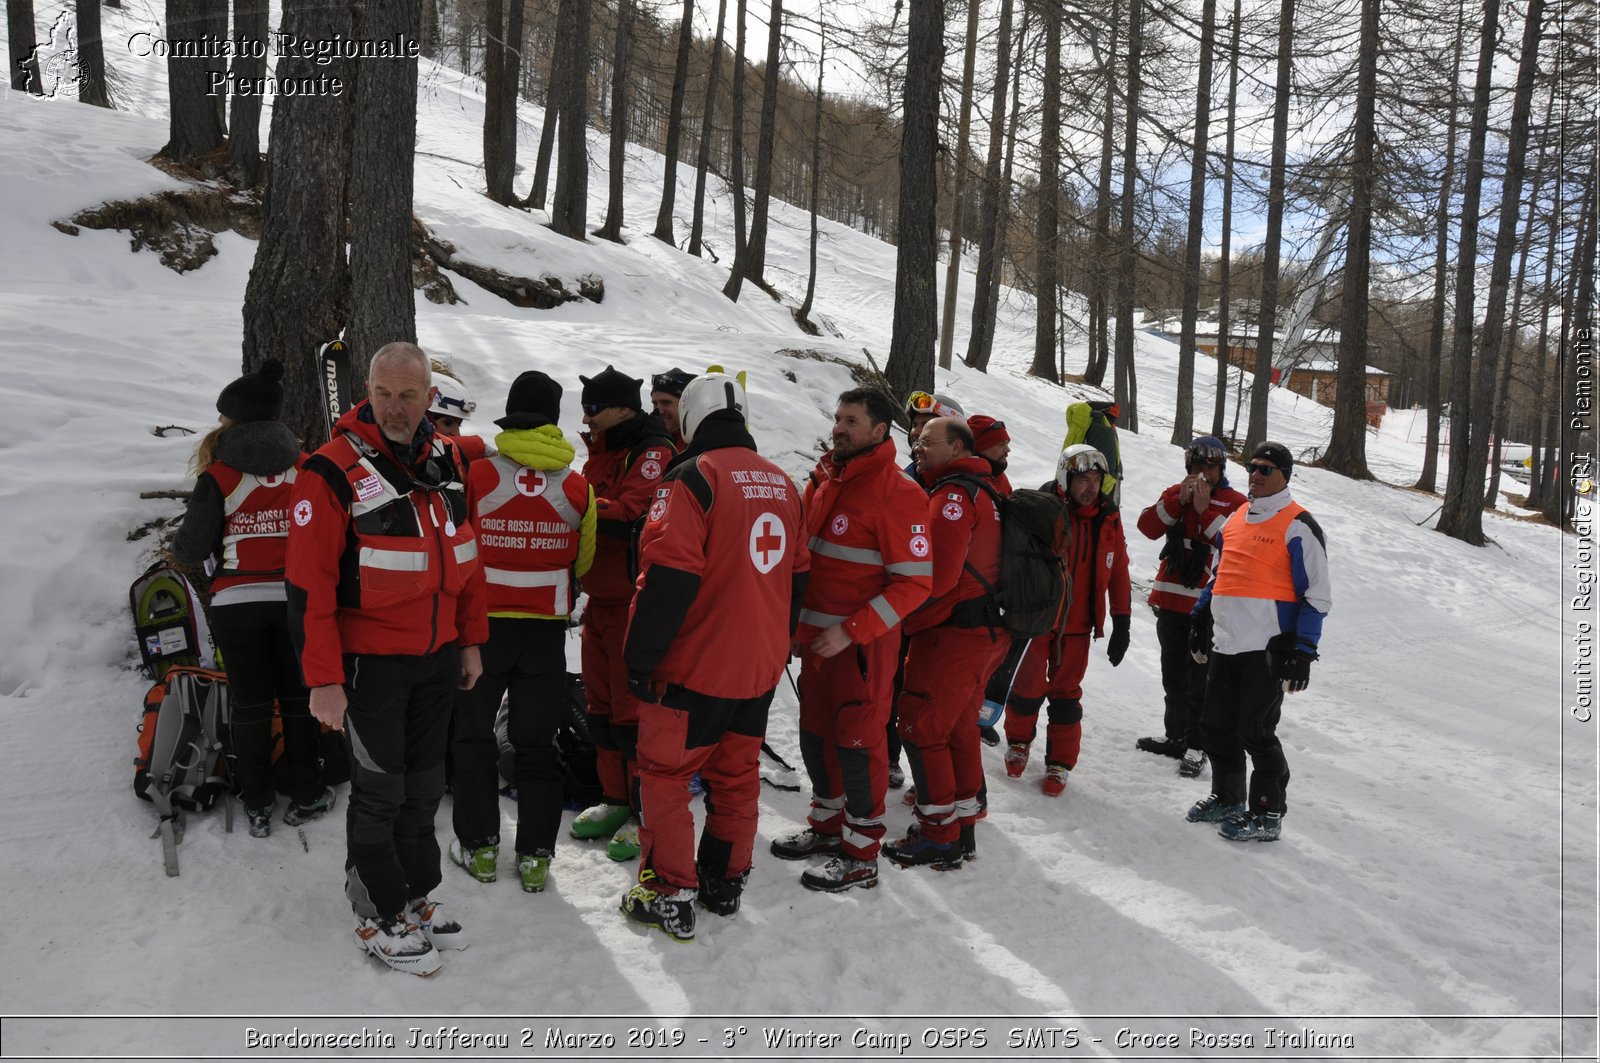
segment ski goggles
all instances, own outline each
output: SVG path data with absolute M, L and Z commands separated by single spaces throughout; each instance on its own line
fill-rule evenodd
M 665 372 L 653 375 L 651 379 L 651 390 L 666 392 L 680 396 L 687 383 L 694 379 L 694 375 L 678 369 L 673 369 Z
M 1212 444 L 1192 444 L 1186 452 L 1186 466 L 1190 468 L 1201 465 L 1222 466 L 1226 463 L 1226 454 L 1221 448 Z
M 960 412 L 954 408 L 940 401 L 932 394 L 919 390 L 911 393 L 907 398 L 906 409 L 911 415 L 920 415 L 927 414 L 935 416 L 956 417 L 961 416 Z
M 478 403 L 470 399 L 464 400 L 440 393 L 435 400 L 435 406 L 447 416 L 458 416 L 447 411 L 460 410 L 459 416 L 464 418 L 475 412 Z
M 1100 472 L 1104 474 L 1107 470 L 1102 456 L 1097 453 L 1081 453 L 1067 457 L 1063 457 L 1061 467 L 1070 473 Z

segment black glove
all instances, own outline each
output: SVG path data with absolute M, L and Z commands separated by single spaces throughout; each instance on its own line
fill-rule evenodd
M 1113 667 L 1118 666 L 1124 657 L 1128 648 L 1130 639 L 1130 617 L 1126 615 L 1112 615 L 1113 630 L 1108 643 L 1107 656 Z
M 1213 620 L 1209 605 L 1191 616 L 1191 624 L 1189 638 L 1189 651 L 1192 658 L 1197 664 L 1207 664 L 1213 643 Z
M 637 700 L 647 703 L 658 703 L 660 699 L 658 694 L 651 687 L 651 675 L 630 670 L 627 674 L 627 684 L 630 692 Z
M 1178 573 L 1182 585 L 1188 588 L 1194 588 L 1200 586 L 1204 579 L 1206 566 L 1212 549 L 1209 543 L 1195 540 L 1182 557 Z
M 1314 651 L 1309 652 L 1299 648 L 1295 632 L 1281 632 L 1267 642 L 1268 662 L 1273 678 L 1281 681 L 1283 691 L 1287 693 L 1297 693 L 1306 689 L 1309 683 L 1310 663 L 1318 657 Z
M 1177 559 L 1183 556 L 1186 545 L 1186 538 L 1183 525 L 1181 521 L 1170 526 L 1166 533 L 1164 545 L 1158 556 L 1159 561 L 1170 558 Z

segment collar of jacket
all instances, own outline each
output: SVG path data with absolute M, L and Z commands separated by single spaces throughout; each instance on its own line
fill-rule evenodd
M 215 458 L 232 468 L 251 475 L 274 475 L 283 473 L 294 465 L 300 454 L 300 445 L 286 425 L 278 420 L 234 423 L 220 434 L 215 450 Z
M 554 471 L 571 465 L 575 457 L 575 450 L 557 425 L 544 425 L 535 428 L 502 430 L 495 437 L 496 449 L 521 465 L 541 471 Z
M 378 425 L 368 400 L 363 400 L 341 417 L 335 426 L 335 433 L 348 430 L 359 436 L 373 446 L 386 452 L 405 468 L 409 469 L 417 467 L 426 455 L 436 430 L 430 419 L 424 416 L 410 442 L 406 444 L 396 444 L 389 440 Z
M 591 432 L 581 433 L 590 453 L 615 450 L 630 449 L 646 438 L 659 437 L 665 444 L 670 445 L 670 436 L 663 422 L 658 415 L 640 410 L 635 412 L 627 419 L 602 432 Z
M 1272 495 L 1259 498 L 1250 498 L 1249 503 L 1249 519 L 1256 520 L 1269 518 L 1279 512 L 1292 501 L 1290 488 L 1286 485 L 1283 489 Z
M 821 463 L 831 481 L 843 481 L 870 476 L 879 471 L 883 465 L 895 465 L 896 455 L 891 436 L 887 436 L 881 442 L 840 462 L 833 460 L 831 449 Z
M 952 461 L 932 471 L 927 481 L 930 491 L 932 484 L 946 477 L 961 474 L 969 474 L 986 480 L 993 476 L 991 465 L 988 459 L 980 455 L 970 455 Z
M 669 469 L 711 450 L 737 448 L 760 452 L 743 418 L 731 410 L 724 410 L 710 415 L 697 428 L 695 437 L 685 450 L 675 456 L 669 464 Z

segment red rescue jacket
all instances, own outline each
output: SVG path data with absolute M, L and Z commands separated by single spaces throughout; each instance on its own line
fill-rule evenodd
M 934 568 L 930 599 L 905 620 L 905 632 L 910 635 L 946 623 L 959 602 L 987 603 L 989 593 L 980 578 L 992 588 L 999 582 L 1001 559 L 1000 512 L 984 489 L 952 478 L 965 475 L 992 481 L 992 467 L 982 456 L 970 456 L 952 462 L 932 472 L 926 523 L 931 530 Z
M 807 544 L 813 558 L 797 639 L 805 643 L 839 622 L 855 643 L 866 644 L 890 631 L 927 599 L 933 583 L 932 543 L 927 526 L 927 498 L 922 488 L 896 466 L 893 443 L 887 440 L 839 465 L 825 454 L 807 485 L 805 500 Z
M 751 699 L 771 691 L 779 681 L 790 652 L 792 607 L 810 564 L 799 490 L 782 470 L 756 453 L 752 444 L 708 448 L 676 466 L 655 493 L 640 540 L 640 571 L 624 656 L 629 673 L 651 676 L 654 685 L 676 684 L 699 694 L 728 699 Z M 696 441 L 713 427 L 710 422 L 697 428 Z
M 296 473 L 307 457 L 302 453 L 296 465 L 276 475 L 247 474 L 222 462 L 213 462 L 205 471 L 217 485 L 222 501 L 221 551 L 212 585 L 212 605 L 261 600 L 283 600 L 281 592 Z M 261 591 L 270 590 L 263 598 Z
M 1193 506 L 1180 503 L 1181 483 L 1170 485 L 1156 501 L 1140 513 L 1136 526 L 1148 539 L 1159 539 L 1168 535 L 1174 527 L 1181 527 L 1185 551 L 1205 551 L 1204 563 L 1200 565 L 1194 586 L 1186 586 L 1183 580 L 1184 554 L 1168 553 L 1161 558 L 1148 603 L 1153 607 L 1189 613 L 1193 610 L 1201 591 L 1209 581 L 1214 571 L 1216 559 L 1212 544 L 1231 514 L 1248 503 L 1247 497 L 1228 485 L 1224 478 L 1213 488 L 1208 506 L 1203 515 L 1196 513 Z
M 528 467 L 505 454 L 473 462 L 469 470 L 471 493 L 476 502 L 480 554 L 484 568 L 488 613 L 563 619 L 571 613 L 575 599 L 582 530 L 592 494 L 585 478 L 568 466 L 547 470 Z
M 1078 507 L 1068 499 L 1073 521 L 1072 550 L 1072 594 L 1061 634 L 1083 634 L 1091 632 L 1097 638 L 1102 636 L 1109 595 L 1109 612 L 1114 616 L 1131 615 L 1131 589 L 1125 536 L 1118 507 L 1108 496 L 1102 495 L 1094 506 Z M 1053 491 L 1065 498 L 1053 481 L 1040 489 Z
M 308 687 L 344 682 L 343 654 L 424 655 L 450 643 L 478 645 L 487 639 L 485 585 L 458 455 L 449 439 L 432 433 L 419 463 L 404 469 L 374 423 L 360 419 L 365 401 L 339 419 L 332 440 L 309 458 L 296 482 L 287 556 L 291 627 L 301 645 L 301 665 Z
M 658 416 L 642 412 L 603 433 L 583 433 L 589 452 L 582 473 L 594 490 L 597 509 L 597 534 L 595 560 L 583 583 L 591 599 L 602 604 L 628 603 L 634 591 L 633 531 L 675 453 Z

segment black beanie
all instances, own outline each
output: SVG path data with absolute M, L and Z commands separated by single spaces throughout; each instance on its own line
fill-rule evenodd
M 217 398 L 216 409 L 234 423 L 279 419 L 284 392 L 280 383 L 283 373 L 282 363 L 276 359 L 269 358 L 262 362 L 255 372 L 243 375 L 225 387 Z
M 494 421 L 498 426 L 507 430 L 534 428 L 558 422 L 560 402 L 563 392 L 561 385 L 540 370 L 522 372 L 511 385 L 506 404 L 506 416 Z
M 1268 441 L 1259 445 L 1252 454 L 1252 460 L 1259 460 L 1267 462 L 1279 468 L 1283 473 L 1286 479 L 1291 477 L 1294 464 L 1293 458 L 1289 451 L 1284 445 Z
M 581 403 L 586 406 L 619 407 L 637 410 L 642 409 L 641 392 L 644 380 L 631 378 L 608 365 L 604 371 L 591 378 L 580 376 L 582 384 Z

